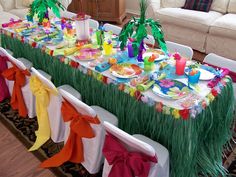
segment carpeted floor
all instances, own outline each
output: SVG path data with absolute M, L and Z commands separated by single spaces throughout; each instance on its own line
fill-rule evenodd
M 36 138 L 34 131 L 38 129 L 38 126 L 36 118 L 31 119 L 27 118 L 26 119 L 19 117 L 17 112 L 12 110 L 9 104 L 9 100 L 4 100 L 0 105 L 0 120 L 28 149 L 32 146 Z M 87 172 L 82 165 L 78 164 L 68 163 L 64 163 L 61 167 L 57 168 L 52 168 L 53 173 L 59 177 L 68 177 L 66 176 L 75 177 L 102 177 L 102 169 L 98 174 L 92 175 Z M 225 168 L 227 168 L 229 172 L 229 176 L 236 177 L 236 143 L 232 139 L 229 147 L 228 145 L 223 154 L 223 160 Z M 59 152 L 63 145 L 64 144 L 56 144 L 51 140 L 50 140 L 42 146 L 38 151 L 33 152 L 36 157 L 43 162 L 47 158 L 52 156 L 56 153 Z M 234 136 L 236 141 L 236 133 Z

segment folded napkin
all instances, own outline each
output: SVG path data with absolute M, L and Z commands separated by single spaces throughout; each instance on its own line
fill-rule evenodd
M 229 70 L 226 68 L 221 68 L 221 69 L 220 73 L 215 76 L 213 80 L 212 78 L 212 80 L 208 82 L 208 87 L 213 88 L 219 83 L 219 81 L 227 75 L 229 74 Z
M 3 23 L 2 26 L 4 28 L 6 28 L 18 23 L 22 22 L 22 20 L 18 20 L 14 21 L 12 18 L 11 21 L 7 23 Z
M 37 42 L 42 40 L 48 37 L 50 37 L 50 38 L 57 35 L 58 33 L 58 31 L 54 31 L 56 32 L 51 33 L 47 35 L 47 34 L 40 36 L 35 37 L 34 40 Z

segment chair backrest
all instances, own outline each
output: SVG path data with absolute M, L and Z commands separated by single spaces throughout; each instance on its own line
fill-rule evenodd
M 105 130 L 120 140 L 126 147 L 129 151 L 141 152 L 147 155 L 151 156 L 155 156 L 156 154 L 156 153 L 153 147 L 150 145 L 146 143 L 139 140 L 125 132 L 111 124 L 105 121 L 104 124 Z
M 170 53 L 174 53 L 176 52 L 180 53 L 180 55 L 186 58 L 191 60 L 193 56 L 193 49 L 190 47 L 185 45 L 179 44 L 174 42 L 166 41 L 166 45 L 168 50 Z
M 65 10 L 67 11 L 62 11 L 62 12 L 61 16 L 67 18 L 72 18 L 76 16 L 76 14 L 72 12 Z
M 103 24 L 105 25 L 103 26 L 105 31 L 111 31 L 114 33 L 112 34 L 119 35 L 122 29 L 121 27 L 114 25 L 106 23 L 107 24 Z
M 155 44 L 155 40 L 153 36 L 151 35 L 146 35 L 148 36 L 144 39 L 144 43 L 154 46 Z
M 0 55 L 5 56 L 11 61 L 9 62 L 11 62 L 16 65 L 19 69 L 24 70 L 28 69 L 27 68 L 23 63 L 12 56 L 7 52 L 4 48 L 0 47 Z
M 40 80 L 41 82 L 45 84 L 48 88 L 55 90 L 57 90 L 57 89 L 53 83 L 42 74 L 37 70 L 33 67 L 31 69 L 33 75 L 37 76 Z
M 64 90 L 59 88 L 59 92 L 63 98 L 73 105 L 79 113 L 93 117 L 95 117 L 97 115 L 95 111 L 89 106 L 78 99 L 68 92 Z
M 203 62 L 205 63 L 219 67 L 227 68 L 233 72 L 235 72 L 236 74 L 236 61 L 220 56 L 213 53 L 208 54 L 204 59 Z
M 98 29 L 99 25 L 99 22 L 93 19 L 89 19 L 89 27 L 94 29 Z

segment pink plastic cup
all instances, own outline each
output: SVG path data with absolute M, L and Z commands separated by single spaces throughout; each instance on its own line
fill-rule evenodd
M 176 74 L 179 75 L 184 75 L 186 63 L 186 59 L 182 58 L 178 60 L 176 60 Z

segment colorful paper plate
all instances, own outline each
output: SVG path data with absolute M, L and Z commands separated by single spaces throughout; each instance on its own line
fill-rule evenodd
M 96 59 L 100 57 L 102 53 L 101 52 L 99 49 L 87 48 L 83 48 L 85 49 L 81 49 L 76 55 L 75 58 L 79 60 L 86 61 L 90 61 Z
M 167 98 L 170 99 L 180 99 L 186 97 L 190 92 L 190 88 L 189 90 L 188 86 L 181 82 L 176 80 L 166 79 L 162 79 L 164 80 L 156 80 L 154 85 L 153 86 L 152 91 L 157 95 L 161 97 Z
M 215 74 L 205 69 L 201 68 L 197 68 L 198 72 L 199 70 L 201 74 L 200 75 L 199 81 L 200 80 L 205 81 L 213 79 L 215 76 Z M 185 69 L 185 74 L 188 75 L 190 69 L 188 68 Z
M 132 78 L 142 73 L 142 69 L 137 65 L 135 64 L 125 63 L 121 63 L 123 64 L 119 64 L 113 65 L 110 69 L 110 71 L 112 75 L 118 78 Z
M 167 59 L 168 58 L 162 50 L 156 49 L 152 49 L 154 50 L 149 50 L 143 54 L 143 58 L 147 57 L 151 57 L 153 54 L 157 56 L 155 60 L 156 61 L 160 61 L 164 59 Z

